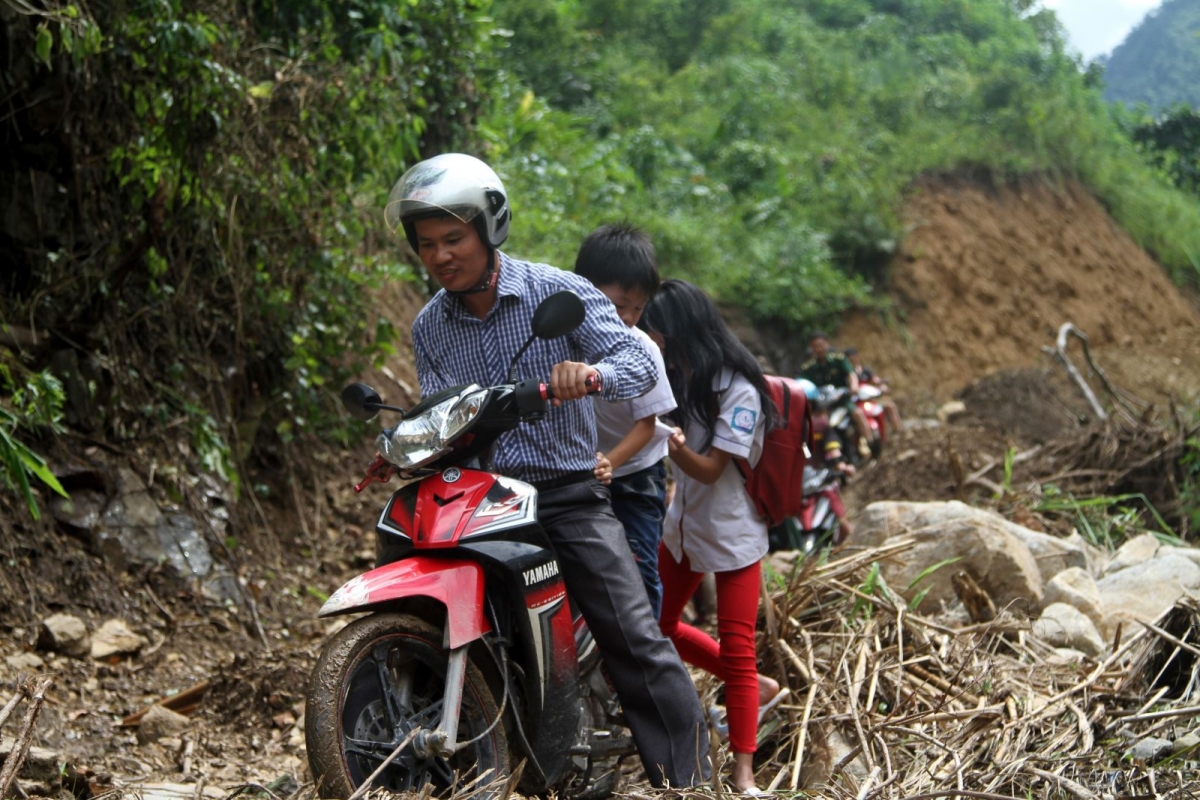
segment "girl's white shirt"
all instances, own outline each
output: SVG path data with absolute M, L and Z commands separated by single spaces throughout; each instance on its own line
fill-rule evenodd
M 716 482 L 707 485 L 689 477 L 678 468 L 674 470 L 677 482 L 674 496 L 664 521 L 663 543 L 678 563 L 686 553 L 694 572 L 723 572 L 741 568 L 759 561 L 768 551 L 767 526 L 754 507 L 735 463 L 731 460 Z M 720 392 L 719 409 L 711 447 L 745 459 L 754 467 L 761 456 L 765 429 L 759 393 L 743 375 L 725 367 L 714 380 L 714 390 Z M 698 448 L 704 441 L 704 429 L 697 421 L 689 419 L 685 431 L 689 447 Z
M 675 409 L 676 403 L 669 381 L 661 351 L 646 333 L 635 327 L 629 329 L 630 334 L 639 340 L 654 362 L 656 370 L 656 382 L 653 388 L 644 395 L 630 400 L 609 402 L 596 399 L 594 405 L 597 430 L 597 445 L 600 452 L 608 453 L 628 434 L 639 420 L 652 415 L 662 416 Z M 613 477 L 624 477 L 659 463 L 667 454 L 667 440 L 674 430 L 657 420 L 654 435 L 644 447 L 613 473 Z

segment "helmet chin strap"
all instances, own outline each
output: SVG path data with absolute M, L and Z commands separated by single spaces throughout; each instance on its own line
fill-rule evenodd
M 498 261 L 495 248 L 487 246 L 489 268 L 481 283 L 475 287 L 469 289 L 454 291 L 445 288 L 446 293 L 457 296 L 470 295 L 484 293 L 493 289 L 497 285 L 499 276 L 498 267 Z

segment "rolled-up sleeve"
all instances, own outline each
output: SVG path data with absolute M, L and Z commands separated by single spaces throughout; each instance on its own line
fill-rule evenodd
M 642 343 L 631 333 L 617 315 L 611 301 L 584 279 L 571 275 L 574 280 L 569 288 L 576 292 L 584 302 L 586 315 L 583 323 L 572 336 L 587 362 L 595 367 L 603 383 L 601 398 L 611 401 L 627 400 L 644 395 L 653 387 L 656 379 L 655 364 Z

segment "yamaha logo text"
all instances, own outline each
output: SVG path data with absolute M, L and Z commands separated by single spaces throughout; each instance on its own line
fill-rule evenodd
M 524 571 L 523 575 L 526 586 L 531 586 L 559 575 L 559 569 L 556 561 L 552 561 L 545 564 Z

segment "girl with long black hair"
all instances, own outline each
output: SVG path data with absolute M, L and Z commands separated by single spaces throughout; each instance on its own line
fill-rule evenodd
M 757 747 L 758 707 L 779 695 L 779 683 L 757 672 L 754 638 L 761 581 L 760 560 L 768 551 L 767 525 L 754 508 L 734 459 L 746 459 L 753 467 L 761 455 L 765 433 L 775 420 L 774 406 L 767 393 L 762 367 L 723 322 L 714 304 L 702 290 L 682 280 L 667 280 L 645 311 L 641 322 L 664 354 L 672 389 L 679 406 L 674 416 L 681 429 L 669 441 L 669 454 L 677 469 L 676 489 L 664 523 L 658 563 L 664 591 L 660 625 L 685 661 L 715 674 L 724 681 L 730 743 L 734 756 L 733 783 L 743 793 L 756 794 L 752 760 Z M 681 622 L 682 610 L 707 571 L 716 575 L 719 643 L 702 631 Z

